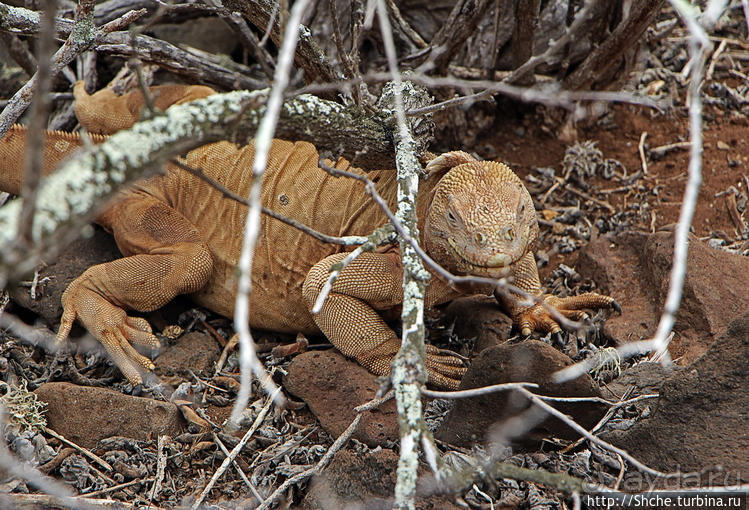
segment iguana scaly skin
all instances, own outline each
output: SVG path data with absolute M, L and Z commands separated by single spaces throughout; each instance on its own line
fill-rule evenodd
M 226 197 L 204 181 L 169 164 L 164 174 L 142 180 L 124 191 L 95 221 L 113 234 L 124 258 L 89 268 L 68 287 L 62 298 L 64 310 L 57 339 L 65 340 L 76 318 L 103 344 L 127 379 L 135 385 L 142 381 L 138 366 L 152 370 L 154 363 L 134 350 L 132 343 L 156 348 L 159 343 L 145 320 L 128 316 L 126 310 L 149 311 L 159 308 L 179 294 L 189 294 L 194 301 L 222 315 L 232 316 L 236 289 L 236 270 L 247 207 Z M 331 266 L 347 256 L 343 247 L 324 243 L 294 228 L 264 215 L 253 265 L 250 326 L 283 332 L 323 333 L 339 350 L 376 374 L 386 375 L 401 342 L 380 315 L 402 304 L 402 266 L 396 246 L 362 254 L 341 272 L 319 314 L 309 312 L 328 277 Z M 519 178 L 503 163 L 477 161 L 464 152 L 450 152 L 434 159 L 426 167 L 431 177 L 422 181 L 416 205 L 422 244 L 433 258 L 453 273 L 497 277 L 510 273 L 518 287 L 556 306 L 566 316 L 578 319 L 584 316 L 582 309 L 617 306 L 610 297 L 591 293 L 568 298 L 543 295 L 532 250 L 539 229 L 531 197 Z M 332 236 L 367 235 L 388 221 L 382 210 L 368 197 L 360 181 L 333 177 L 318 167 L 318 152 L 310 143 L 275 140 L 271 147 L 262 192 L 262 205 Z M 230 142 L 218 142 L 190 151 L 184 160 L 241 196 L 247 196 L 252 179 L 253 145 L 238 147 Z M 118 97 L 106 90 L 89 96 L 80 84 L 75 87 L 76 111 L 83 127 L 94 133 L 110 133 L 133 124 L 144 102 L 139 92 Z M 26 131 L 16 125 L 0 142 L 0 189 L 19 193 Z M 523 306 L 519 297 L 505 297 L 502 302 L 524 335 L 534 330 L 559 332 L 559 326 L 541 305 Z M 428 346 L 426 363 L 430 383 L 455 389 L 465 369 L 457 357 Z M 49 131 L 44 154 L 45 172 L 83 143 L 77 135 Z M 213 93 L 208 87 L 172 86 L 155 89 L 158 106 L 163 107 Z M 396 207 L 396 173 L 390 170 L 367 173 L 392 209 Z M 435 275 L 427 288 L 426 306 L 434 306 L 462 294 Z M 355 172 L 344 159 L 339 159 L 333 166 Z

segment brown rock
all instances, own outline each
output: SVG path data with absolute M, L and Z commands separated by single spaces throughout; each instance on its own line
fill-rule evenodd
M 364 368 L 335 351 L 310 351 L 296 356 L 288 367 L 288 374 L 284 379 L 284 387 L 291 393 L 304 400 L 326 431 L 334 437 L 339 436 L 350 424 L 357 414 L 354 408 L 373 399 L 379 387 L 378 379 Z M 362 418 L 354 437 L 372 447 L 386 444 L 399 438 L 395 400 L 390 400 Z
M 707 352 L 690 366 L 671 375 L 663 385 L 657 405 L 652 416 L 639 422 L 628 431 L 613 431 L 604 438 L 621 447 L 652 468 L 667 472 L 679 470 L 684 473 L 705 470 L 701 476 L 701 484 L 718 485 L 739 484 L 749 482 L 749 384 L 747 365 L 749 358 L 749 312 L 730 324 L 726 332 L 711 346 Z M 622 488 L 627 491 L 626 480 Z
M 573 363 L 571 359 L 544 342 L 529 340 L 518 344 L 510 345 L 506 344 L 490 348 L 481 353 L 473 362 L 461 383 L 460 390 L 510 382 L 530 382 L 540 384 L 535 393 L 551 396 L 574 397 L 600 396 L 600 391 L 594 381 L 586 374 L 574 380 L 559 385 L 551 381 L 552 374 Z M 469 445 L 486 437 L 491 428 L 501 433 L 504 423 L 528 409 L 530 402 L 517 392 L 504 391 L 471 398 L 458 399 L 435 435 L 439 439 L 455 445 Z M 600 404 L 581 403 L 554 404 L 559 410 L 573 417 L 580 425 L 589 428 L 602 417 L 605 410 Z M 546 438 L 550 435 L 566 438 L 578 438 L 577 433 L 554 418 L 547 418 L 534 429 L 533 434 L 523 436 L 523 440 L 540 435 Z
M 454 332 L 460 339 L 476 338 L 474 352 L 478 353 L 489 347 L 501 344 L 509 338 L 512 325 L 512 321 L 500 308 L 495 298 L 490 296 L 476 295 L 454 299 L 444 310 L 445 318 L 448 323 L 454 323 Z
M 676 319 L 675 330 L 677 334 L 670 349 L 674 357 L 683 356 L 683 364 L 690 363 L 703 354 L 726 329 L 731 321 L 741 316 L 749 307 L 749 258 L 708 247 L 695 237 L 690 235 L 686 277 L 682 299 Z M 643 260 L 650 279 L 647 283 L 656 291 L 656 303 L 658 311 L 662 310 L 667 295 L 673 254 L 673 232 L 659 232 L 650 236 L 644 250 Z
M 386 510 L 392 508 L 398 458 L 397 454 L 387 449 L 379 449 L 362 454 L 344 450 L 337 453 L 330 464 L 321 475 L 314 478 L 300 508 L 306 510 L 318 509 L 329 510 L 347 509 Z M 430 510 L 457 510 L 461 508 L 452 503 L 449 496 L 437 495 L 422 497 L 417 495 L 415 505 L 417 509 Z
M 623 315 L 609 317 L 604 327 L 604 334 L 619 343 L 637 340 L 651 336 L 654 332 L 666 298 L 670 279 L 673 245 L 673 232 L 658 232 L 654 234 L 627 233 L 616 236 L 602 236 L 594 240 L 581 252 L 577 267 L 582 276 L 595 280 L 604 292 L 613 296 L 623 307 Z M 691 235 L 683 295 L 674 330 L 676 334 L 670 345 L 672 357 L 681 357 L 684 364 L 693 361 L 701 355 L 725 329 L 730 321 L 740 316 L 749 306 L 749 258 L 710 248 Z
M 73 242 L 52 262 L 40 269 L 39 274 L 39 280 L 50 278 L 47 282 L 39 285 L 36 300 L 32 300 L 27 287 L 19 287 L 12 290 L 11 295 L 14 302 L 40 315 L 49 327 L 56 327 L 62 313 L 61 296 L 71 282 L 91 266 L 116 259 L 122 256 L 114 241 L 113 237 L 100 227 L 93 227 L 93 235 L 88 238 L 82 238 Z
M 621 315 L 611 314 L 604 323 L 603 334 L 619 343 L 635 341 L 651 336 L 654 332 L 658 317 L 651 299 L 641 283 L 645 278 L 642 273 L 643 267 L 639 259 L 647 240 L 648 234 L 633 232 L 628 232 L 615 236 L 600 236 L 594 239 L 580 252 L 576 267 L 582 277 L 591 279 L 599 285 L 601 291 L 614 297 L 621 306 L 623 311 Z
M 164 350 L 155 360 L 157 374 L 161 376 L 179 376 L 183 378 L 190 378 L 189 370 L 200 375 L 212 375 L 217 360 L 220 354 L 220 347 L 214 339 L 206 334 L 198 332 L 190 332 L 178 338 L 175 344 L 167 346 Z
M 385 448 L 361 455 L 345 450 L 338 452 L 323 473 L 312 480 L 311 486 L 302 503 L 302 509 L 338 509 L 347 508 L 388 509 L 392 508 L 392 498 L 395 485 L 398 456 L 392 451 Z
M 103 388 L 78 386 L 70 383 L 53 382 L 44 384 L 35 391 L 40 401 L 47 403 L 46 417 L 49 427 L 79 445 L 88 448 L 94 448 L 99 440 L 113 436 L 121 436 L 142 440 L 150 436 L 155 437 L 159 434 L 176 435 L 184 431 L 184 421 L 178 409 L 174 404 L 146 398 L 130 396 L 111 390 Z
M 666 379 L 676 370 L 681 370 L 681 368 L 676 366 L 666 367 L 659 363 L 655 362 L 641 362 L 625 370 L 615 379 L 607 384 L 602 390 L 605 397 L 619 399 L 627 390 L 630 386 L 634 386 L 634 391 L 633 395 L 652 394 L 659 393 Z M 653 401 L 645 401 L 646 404 Z

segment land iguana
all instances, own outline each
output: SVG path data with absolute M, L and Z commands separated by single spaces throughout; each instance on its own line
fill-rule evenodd
M 126 378 L 135 386 L 143 381 L 138 367 L 153 371 L 153 362 L 133 349 L 133 344 L 155 348 L 160 344 L 145 319 L 128 316 L 126 310 L 145 312 L 159 308 L 179 294 L 188 294 L 195 302 L 221 315 L 232 317 L 236 290 L 236 270 L 247 209 L 198 177 L 168 163 L 165 173 L 139 181 L 121 192 L 94 220 L 113 234 L 124 258 L 91 267 L 71 283 L 61 298 L 64 309 L 57 340 L 65 340 L 76 318 L 102 343 Z M 342 246 L 324 243 L 280 221 L 264 216 L 251 274 L 250 326 L 280 332 L 322 333 L 345 355 L 355 359 L 374 374 L 387 375 L 401 342 L 380 314 L 402 305 L 402 268 L 398 247 L 390 246 L 361 254 L 340 273 L 319 314 L 310 311 L 332 268 L 348 254 Z M 584 309 L 619 308 L 611 297 L 593 293 L 563 298 L 543 294 L 532 249 L 539 229 L 531 196 L 519 178 L 502 162 L 478 161 L 465 152 L 455 151 L 436 157 L 426 167 L 431 177 L 421 181 L 416 205 L 421 244 L 436 261 L 455 274 L 500 277 L 509 272 L 517 287 L 555 307 L 567 318 L 583 319 Z M 310 143 L 276 140 L 272 142 L 262 192 L 262 205 L 332 236 L 367 235 L 388 221 L 384 213 L 365 192 L 361 181 L 334 177 L 319 167 L 318 151 Z M 106 89 L 88 96 L 81 82 L 75 86 L 76 114 L 96 143 L 115 131 L 133 125 L 145 101 L 139 91 L 119 96 Z M 183 159 L 240 196 L 247 196 L 252 179 L 253 144 L 241 147 L 224 140 L 192 150 Z M 0 142 L 0 189 L 17 194 L 21 183 L 26 128 L 14 126 Z M 541 304 L 529 305 L 518 296 L 505 297 L 502 304 L 523 336 L 534 330 L 557 333 L 561 328 Z M 466 368 L 457 356 L 427 345 L 426 364 L 430 384 L 456 389 Z M 79 135 L 50 130 L 45 141 L 44 173 L 50 173 L 58 162 L 83 144 Z M 163 108 L 214 93 L 209 87 L 165 86 L 152 89 L 156 106 Z M 442 304 L 464 293 L 434 274 L 426 292 L 426 306 Z M 395 171 L 380 170 L 366 173 L 391 207 L 395 208 L 397 184 Z M 345 159 L 327 164 L 357 173 Z

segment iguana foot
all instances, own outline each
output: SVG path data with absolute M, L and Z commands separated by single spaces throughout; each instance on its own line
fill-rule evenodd
M 134 387 L 143 382 L 138 367 L 151 371 L 156 367 L 151 360 L 137 352 L 132 344 L 140 345 L 153 349 L 160 348 L 160 342 L 152 333 L 151 327 L 145 319 L 136 317 L 128 317 L 124 310 L 110 302 L 89 286 L 85 273 L 71 283 L 62 296 L 64 310 L 57 336 L 58 343 L 66 339 L 76 318 L 101 342 L 119 369 Z
M 563 316 L 568 319 L 578 321 L 584 321 L 589 317 L 584 309 L 594 309 L 611 308 L 621 314 L 621 306 L 611 297 L 595 293 L 585 293 L 580 295 L 561 298 L 553 295 L 546 295 L 542 298 L 544 303 L 553 307 Z M 520 331 L 522 336 L 529 336 L 532 331 L 536 330 L 557 335 L 562 329 L 549 311 L 540 302 L 519 312 L 513 319 L 513 323 Z
M 451 351 L 438 348 L 432 345 L 426 345 L 425 366 L 428 378 L 428 383 L 437 387 L 449 389 L 457 389 L 463 376 L 467 369 L 461 356 Z M 356 356 L 357 361 L 373 373 L 379 375 L 390 375 L 391 364 L 400 347 L 400 339 L 394 338 L 365 353 Z

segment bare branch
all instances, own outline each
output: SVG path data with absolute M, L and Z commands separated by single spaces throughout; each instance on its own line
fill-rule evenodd
M 132 23 L 145 14 L 145 10 L 139 11 L 130 11 L 120 18 L 97 29 L 92 28 L 90 20 L 75 24 L 69 23 L 64 25 L 70 27 L 69 36 L 63 45 L 52 58 L 49 71 L 51 76 L 55 76 L 79 54 L 101 41 L 104 36 L 113 31 L 119 30 Z M 27 107 L 36 88 L 38 77 L 38 72 L 12 96 L 0 115 L 0 138 L 6 133 Z M 4 19 L 0 29 L 10 30 L 16 26 L 32 27 L 34 32 L 39 29 L 39 14 L 25 9 L 15 8 L 0 4 L 0 19 Z
M 252 264 L 256 242 L 260 228 L 260 209 L 263 177 L 267 164 L 268 155 L 283 104 L 283 93 L 288 84 L 291 67 L 301 27 L 300 21 L 308 0 L 299 0 L 294 6 L 287 24 L 274 76 L 274 85 L 268 98 L 266 110 L 259 125 L 255 139 L 255 152 L 252 170 L 254 176 L 249 195 L 250 207 L 244 227 L 242 247 L 237 265 L 239 272 L 234 314 L 234 327 L 239 337 L 240 353 L 241 385 L 230 419 L 231 423 L 237 423 L 249 400 L 251 375 L 255 374 L 264 382 L 265 390 L 270 393 L 277 387 L 269 378 L 265 378 L 265 369 L 256 354 L 249 326 L 249 317 Z
M 26 246 L 31 244 L 31 234 L 33 219 L 36 209 L 36 202 L 39 183 L 42 176 L 45 129 L 51 104 L 49 93 L 52 85 L 51 58 L 54 48 L 53 34 L 57 5 L 56 0 L 45 0 L 45 7 L 40 23 L 40 34 L 37 57 L 38 69 L 35 74 L 37 81 L 37 86 L 34 92 L 35 99 L 32 109 L 28 132 L 27 148 L 24 153 L 24 174 L 21 194 L 26 198 L 19 217 L 18 236 L 18 241 Z M 94 5 L 91 0 L 81 1 L 77 14 L 81 13 L 83 17 L 77 20 L 77 24 L 91 23 Z

